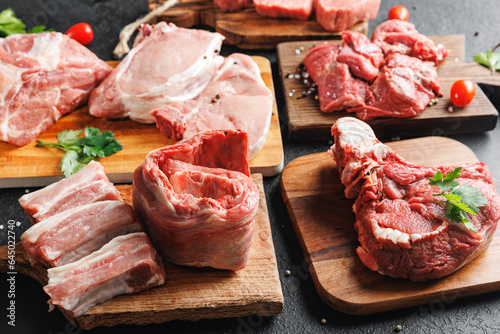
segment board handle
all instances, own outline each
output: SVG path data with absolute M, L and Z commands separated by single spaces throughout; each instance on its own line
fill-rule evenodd
M 7 273 L 20 273 L 32 278 L 45 286 L 48 283 L 47 270 L 43 265 L 37 263 L 32 265 L 28 255 L 21 242 L 15 244 L 0 246 L 0 272 Z

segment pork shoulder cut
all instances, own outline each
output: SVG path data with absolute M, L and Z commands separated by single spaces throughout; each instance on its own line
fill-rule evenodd
M 477 215 L 467 215 L 477 232 L 467 229 L 464 224 L 452 222 L 446 218 L 446 204 L 442 202 L 443 197 L 433 195 L 441 192 L 439 187 L 429 185 L 429 178 L 440 171 L 446 175 L 456 167 L 426 167 L 413 164 L 405 160 L 377 139 L 369 126 L 360 120 L 348 117 L 342 117 L 332 126 L 332 133 L 336 141 L 330 151 L 336 162 L 347 198 L 356 198 L 353 208 L 356 215 L 356 221 L 354 225 L 360 244 L 356 251 L 360 259 L 369 269 L 397 278 L 408 278 L 413 281 L 422 281 L 439 278 L 450 274 L 467 264 L 483 252 L 490 243 L 500 218 L 500 199 L 492 184 L 492 177 L 484 163 L 474 163 L 463 165 L 460 176 L 456 179 L 461 185 L 467 184 L 478 189 L 487 200 L 487 204 L 481 208 Z
M 100 59 L 88 49 L 66 35 L 55 32 L 32 34 L 16 34 L 0 39 L 0 140 L 18 146 L 24 146 L 35 139 L 62 116 L 74 110 L 86 102 L 92 90 L 110 73 L 112 68 Z
M 250 255 L 253 234 L 254 218 L 257 212 L 259 197 L 258 189 L 249 177 L 248 156 L 248 140 L 245 132 L 238 130 L 212 130 L 185 139 L 176 144 L 155 150 L 148 154 L 143 164 L 135 170 L 133 182 L 133 204 L 136 211 L 145 223 L 151 240 L 163 258 L 176 264 L 200 267 L 209 266 L 221 269 L 237 270 L 245 267 Z
M 166 137 L 175 139 L 188 138 L 197 133 L 209 130 L 242 129 L 249 135 L 249 155 L 251 159 L 262 149 L 268 134 L 271 121 L 273 102 L 273 95 L 262 79 L 259 68 L 252 58 L 246 55 L 235 53 L 226 58 L 223 65 L 216 72 L 212 80 L 196 98 L 177 103 L 172 107 L 166 107 L 155 110 L 151 113 L 155 118 L 157 126 Z
M 95 117 L 117 118 L 128 117 L 136 121 L 144 123 L 154 123 L 154 118 L 149 114 L 152 110 L 194 98 L 206 87 L 211 80 L 216 70 L 224 61 L 223 57 L 218 55 L 224 37 L 218 33 L 212 33 L 204 30 L 179 28 L 172 24 L 168 24 L 162 21 L 154 26 L 143 24 L 134 43 L 134 47 L 99 87 L 92 92 L 89 102 L 89 113 Z

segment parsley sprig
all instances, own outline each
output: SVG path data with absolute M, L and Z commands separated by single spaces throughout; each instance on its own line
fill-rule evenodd
M 28 31 L 25 30 L 26 26 L 21 19 L 17 18 L 13 9 L 12 8 L 8 8 L 0 12 L 0 37 L 4 37 L 13 34 L 21 33 L 25 33 Z M 40 25 L 39 26 L 35 26 L 30 29 L 28 33 L 37 33 L 47 31 L 52 31 L 55 29 L 48 29 L 44 26 Z
M 446 218 L 453 222 L 459 223 L 463 223 L 467 229 L 474 232 L 478 232 L 468 218 L 467 214 L 475 215 L 480 211 L 479 208 L 484 206 L 487 204 L 487 200 L 483 193 L 476 188 L 468 184 L 459 185 L 459 183 L 456 179 L 461 173 L 462 167 L 458 167 L 451 172 L 445 175 L 441 171 L 437 172 L 434 176 L 429 179 L 429 184 L 440 188 L 442 192 L 438 194 L 433 194 L 433 196 L 442 196 L 447 200 L 436 202 L 439 203 L 446 203 Z
M 53 147 L 66 151 L 58 166 L 64 174 L 67 177 L 77 172 L 92 160 L 96 160 L 100 157 L 104 157 L 109 156 L 123 149 L 123 146 L 114 138 L 114 132 L 106 131 L 99 132 L 101 129 L 86 126 L 84 130 L 63 130 L 57 134 L 58 143 L 47 143 L 37 139 L 36 147 L 44 146 Z M 79 136 L 84 133 L 83 137 Z

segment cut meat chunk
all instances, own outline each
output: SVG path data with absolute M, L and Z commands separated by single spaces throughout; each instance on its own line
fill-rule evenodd
M 99 250 L 75 262 L 58 267 L 52 268 L 48 270 L 49 283 L 43 290 L 52 298 L 48 301 L 52 308 L 55 304 L 60 307 L 73 317 L 79 317 L 94 305 L 102 303 L 118 295 L 125 293 L 134 293 L 164 284 L 166 275 L 160 258 L 144 232 L 137 232 L 114 238 Z
M 204 132 L 182 141 L 175 145 L 169 146 L 150 152 L 147 156 L 144 163 L 135 170 L 133 184 L 133 201 L 135 210 L 145 223 L 152 241 L 163 258 L 177 264 L 199 267 L 209 266 L 221 269 L 237 270 L 245 267 L 250 255 L 253 233 L 253 220 L 257 211 L 259 200 L 258 188 L 249 177 L 248 160 L 248 141 L 246 133 L 236 130 Z
M 111 71 L 111 67 L 101 60 L 88 49 L 69 37 L 60 33 L 51 32 L 34 34 L 16 34 L 0 39 L 0 140 L 18 146 L 26 145 L 36 138 L 62 116 L 74 110 L 86 102 L 91 92 Z
M 314 0 L 303 0 L 299 1 L 293 0 L 254 0 L 255 10 L 261 15 L 272 17 L 281 17 L 292 18 L 302 20 L 307 20 L 311 15 L 313 10 Z
M 463 164 L 460 176 L 456 179 L 461 184 L 467 184 L 480 190 L 487 200 L 487 205 L 481 208 L 477 215 L 468 216 L 478 233 L 468 230 L 463 224 L 451 222 L 446 218 L 446 204 L 439 202 L 440 198 L 431 194 L 442 192 L 439 188 L 430 185 L 428 179 L 440 170 L 444 174 L 451 172 L 456 167 L 424 167 L 406 161 L 377 139 L 369 126 L 361 121 L 350 117 L 343 117 L 336 122 L 332 128 L 332 133 L 335 138 L 335 142 L 330 151 L 337 164 L 342 182 L 346 187 L 346 197 L 356 199 L 353 209 L 356 214 L 355 228 L 360 244 L 356 251 L 362 261 L 369 269 L 397 278 L 408 278 L 413 281 L 422 281 L 439 278 L 451 274 L 474 259 L 489 245 L 500 218 L 500 198 L 493 187 L 491 174 L 483 163 Z
M 179 28 L 172 24 L 167 25 L 164 21 L 153 26 L 147 25 L 142 26 L 133 49 L 96 90 L 91 95 L 89 102 L 89 111 L 91 115 L 98 117 L 114 118 L 129 117 L 136 121 L 144 123 L 154 123 L 154 118 L 149 114 L 152 110 L 194 98 L 199 95 L 212 79 L 216 70 L 224 60 L 218 53 L 224 38 L 221 34 L 200 30 Z
M 18 201 L 28 215 L 32 223 L 34 224 L 63 211 L 81 205 L 106 200 L 116 200 L 121 201 L 121 197 L 119 192 L 109 180 L 104 172 L 104 167 L 98 162 L 92 161 L 78 172 L 70 176 L 39 190 L 22 196 Z
M 353 77 L 349 71 L 349 67 L 346 63 L 337 62 L 337 57 L 340 51 L 340 45 L 333 43 L 329 43 L 319 45 L 311 49 L 303 61 L 306 68 L 311 77 L 317 85 L 321 111 L 326 112 L 331 112 L 337 110 L 342 110 L 351 107 L 360 106 L 364 106 L 367 93 L 369 87 L 367 82 Z
M 131 206 L 119 201 L 102 201 L 72 208 L 44 220 L 25 231 L 21 237 L 23 245 L 30 257 L 32 263 L 39 262 L 48 267 L 59 266 L 76 261 L 100 248 L 114 237 L 133 232 L 144 231 Z
M 341 32 L 353 26 L 357 23 L 375 19 L 378 13 L 381 0 L 352 0 L 348 1 L 340 0 L 316 0 L 315 10 L 316 12 L 316 20 L 325 30 Z
M 241 54 L 232 54 L 225 61 L 221 68 L 217 70 L 213 79 L 205 88 L 198 97 L 175 105 L 175 107 L 165 107 L 152 112 L 158 127 L 166 137 L 177 139 L 190 137 L 197 133 L 210 130 L 241 129 L 248 133 L 249 141 L 249 153 L 251 158 L 260 151 L 264 144 L 269 130 L 272 115 L 273 97 L 271 92 L 266 86 L 261 77 L 259 69 L 255 62 L 248 56 Z
M 388 57 L 385 64 L 382 68 L 378 77 L 370 87 L 370 93 L 366 101 L 366 105 L 353 108 L 349 111 L 355 112 L 360 119 L 365 120 L 378 117 L 389 117 L 402 118 L 415 116 L 424 110 L 431 100 L 437 95 L 434 94 L 442 95 L 441 86 L 437 74 L 436 68 L 432 62 L 423 62 L 417 58 L 403 55 L 395 52 Z
M 372 82 L 379 74 L 379 69 L 384 61 L 384 56 L 381 49 L 375 44 L 370 42 L 366 36 L 358 32 L 346 31 L 342 32 L 342 48 L 337 57 L 337 61 L 348 65 L 350 70 L 354 76 Z
M 229 12 L 241 10 L 251 6 L 253 0 L 214 0 L 214 4 L 218 7 L 223 11 L 227 11 Z
M 398 20 L 389 20 L 382 23 L 376 27 L 372 35 L 372 42 L 380 46 L 386 56 L 392 53 L 400 53 L 419 58 L 425 61 L 431 61 L 437 64 L 443 60 L 450 52 L 441 45 L 437 45 L 428 37 L 419 33 L 413 24 L 409 22 Z

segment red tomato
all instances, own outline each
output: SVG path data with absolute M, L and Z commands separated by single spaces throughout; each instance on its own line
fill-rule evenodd
M 76 24 L 71 27 L 66 31 L 66 35 L 67 35 L 77 41 L 83 45 L 85 45 L 89 43 L 93 40 L 94 34 L 91 26 L 87 23 L 82 22 Z
M 454 105 L 458 107 L 462 107 L 466 106 L 471 103 L 475 96 L 475 87 L 472 81 L 461 79 L 463 80 L 458 80 L 454 82 L 451 88 L 450 94 L 451 100 Z
M 408 21 L 409 17 L 409 13 L 408 9 L 404 6 L 400 5 L 398 5 L 391 8 L 388 14 L 388 19 L 391 20 L 395 19 L 404 21 Z

